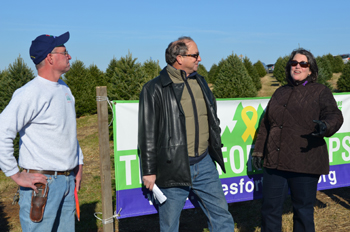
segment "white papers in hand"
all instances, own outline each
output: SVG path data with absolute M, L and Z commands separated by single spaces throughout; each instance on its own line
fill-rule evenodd
M 160 203 L 161 204 L 165 202 L 167 198 L 155 183 L 152 190 L 154 195 L 154 196 Z

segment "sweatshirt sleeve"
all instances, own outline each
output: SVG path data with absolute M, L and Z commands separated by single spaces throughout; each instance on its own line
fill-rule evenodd
M 11 176 L 19 172 L 18 164 L 14 155 L 14 148 L 13 141 L 18 133 L 35 115 L 35 111 L 31 108 L 29 99 L 25 96 L 25 92 L 19 89 L 14 93 L 12 98 L 10 102 L 0 115 L 0 169 L 4 172 L 6 176 Z

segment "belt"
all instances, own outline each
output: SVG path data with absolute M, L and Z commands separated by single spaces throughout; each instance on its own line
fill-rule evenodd
M 52 171 L 42 170 L 22 169 L 25 171 L 29 173 L 37 173 L 49 175 L 62 175 L 69 176 L 70 174 L 73 170 L 61 171 Z

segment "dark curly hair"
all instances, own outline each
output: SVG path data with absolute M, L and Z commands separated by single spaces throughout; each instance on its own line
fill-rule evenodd
M 310 75 L 312 82 L 316 82 L 318 77 L 318 67 L 316 61 L 316 60 L 311 52 L 306 50 L 302 48 L 298 48 L 300 49 L 295 49 L 291 54 L 285 69 L 285 71 L 287 79 L 292 80 L 292 78 L 290 73 L 291 67 L 290 61 L 292 61 L 293 60 L 295 55 L 298 54 L 305 55 L 307 58 L 307 60 L 310 65 L 310 67 L 311 75 Z

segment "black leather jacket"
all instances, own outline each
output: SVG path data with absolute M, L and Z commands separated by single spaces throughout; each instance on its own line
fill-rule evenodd
M 180 101 L 185 83 L 174 84 L 164 67 L 159 76 L 145 84 L 140 95 L 139 107 L 138 136 L 138 145 L 140 152 L 142 175 L 156 175 L 156 184 L 161 187 L 187 186 L 191 186 L 191 179 L 187 147 L 185 117 Z M 202 90 L 207 107 L 208 120 L 209 126 L 209 145 L 208 150 L 210 155 L 221 167 L 225 173 L 225 170 L 221 148 L 221 139 L 220 134 L 221 130 L 219 126 L 220 121 L 217 116 L 216 100 L 203 77 L 196 73 L 196 78 Z

